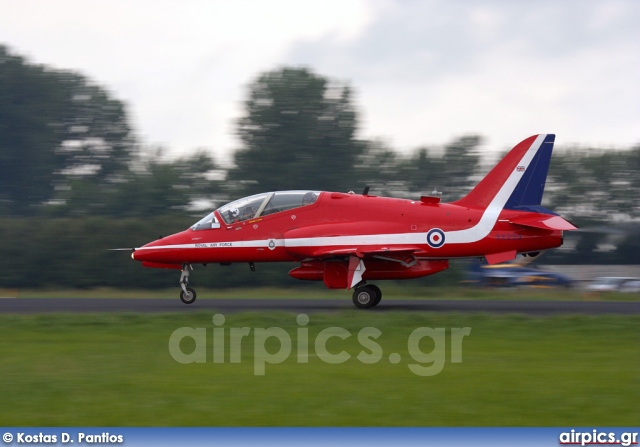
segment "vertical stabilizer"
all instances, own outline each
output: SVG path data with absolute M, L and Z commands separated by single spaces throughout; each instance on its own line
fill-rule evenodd
M 470 208 L 486 209 L 491 204 L 510 209 L 534 210 L 540 207 L 554 143 L 555 135 L 551 134 L 542 134 L 529 137 L 518 144 L 484 177 L 468 195 L 453 204 Z

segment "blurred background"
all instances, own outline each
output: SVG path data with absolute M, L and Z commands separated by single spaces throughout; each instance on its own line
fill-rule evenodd
M 224 3 L 191 1 L 167 4 L 59 1 L 0 3 L 0 288 L 175 287 L 177 276 L 143 268 L 121 252 L 106 252 L 108 248 L 139 246 L 160 236 L 183 230 L 216 207 L 240 197 L 259 192 L 292 189 L 359 191 L 370 185 L 372 194 L 414 198 L 438 189 L 446 202 L 463 197 L 509 148 L 535 132 L 558 134 L 543 204 L 574 222 L 581 230 L 566 235 L 564 247 L 547 254 L 536 263 L 559 265 L 631 266 L 640 264 L 640 34 L 640 5 L 636 2 L 538 2 L 526 5 L 503 2 L 326 2 L 303 9 L 294 2 L 243 2 L 242 11 Z M 246 266 L 214 267 L 197 276 L 198 285 L 224 287 L 252 285 L 300 285 L 285 274 L 291 265 L 258 267 L 268 274 L 251 274 Z M 448 276 L 429 278 L 424 285 L 465 279 L 455 268 Z M 28 12 L 35 7 L 46 10 L 36 18 Z M 593 270 L 576 270 L 576 275 L 593 276 Z M 595 273 L 618 274 L 623 268 Z

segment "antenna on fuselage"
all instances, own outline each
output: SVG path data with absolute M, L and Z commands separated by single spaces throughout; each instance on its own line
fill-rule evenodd
M 362 195 L 368 195 L 368 193 L 370 189 L 370 187 L 369 186 L 365 186 L 364 190 L 363 191 Z

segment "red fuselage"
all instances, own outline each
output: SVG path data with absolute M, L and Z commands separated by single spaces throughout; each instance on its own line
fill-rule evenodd
M 376 253 L 378 258 L 384 258 L 384 252 L 413 254 L 418 260 L 430 260 L 469 257 L 477 257 L 506 252 L 528 253 L 557 247 L 562 244 L 562 230 L 530 227 L 512 223 L 516 221 L 554 219 L 553 215 L 502 209 L 488 231 L 477 227 L 487 210 L 462 207 L 452 204 L 438 203 L 330 192 L 322 192 L 315 203 L 265 216 L 227 224 L 218 216 L 221 227 L 201 230 L 187 230 L 152 242 L 136 250 L 133 257 L 151 267 L 155 264 L 172 264 L 179 268 L 183 264 L 250 262 L 277 262 L 298 261 L 361 253 Z M 440 234 L 432 234 L 429 242 L 429 231 L 439 228 L 444 234 L 444 242 L 436 240 Z M 466 232 L 461 242 L 453 236 Z

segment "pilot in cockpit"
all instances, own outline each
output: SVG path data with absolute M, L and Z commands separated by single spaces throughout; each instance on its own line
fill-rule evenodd
M 237 221 L 239 216 L 240 212 L 237 208 L 233 207 L 228 210 L 228 219 L 229 223 L 233 223 Z

